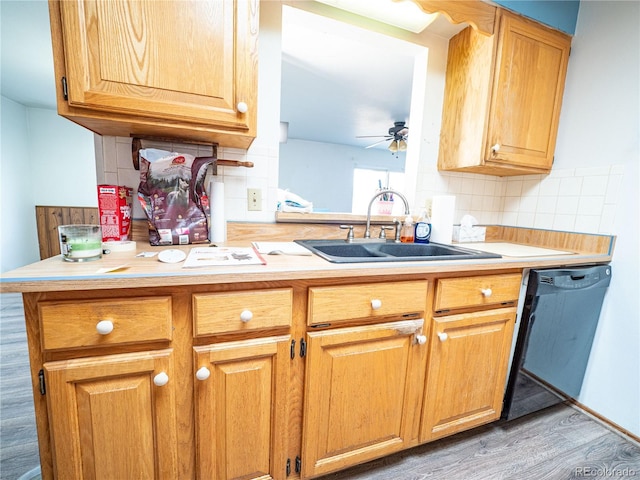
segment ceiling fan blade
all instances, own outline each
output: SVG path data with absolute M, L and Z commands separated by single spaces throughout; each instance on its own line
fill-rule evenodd
M 371 136 L 357 136 L 354 138 L 381 138 L 383 137 L 389 139 L 393 137 L 390 135 L 373 135 Z
M 365 149 L 371 148 L 375 146 L 385 142 L 389 140 L 388 138 L 381 140 L 377 142 L 365 147 Z

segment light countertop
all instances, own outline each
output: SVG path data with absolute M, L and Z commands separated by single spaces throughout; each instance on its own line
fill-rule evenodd
M 156 287 L 175 285 L 225 284 L 243 282 L 276 281 L 331 278 L 356 278 L 366 276 L 395 277 L 399 275 L 467 272 L 477 273 L 528 268 L 547 268 L 573 265 L 606 263 L 610 261 L 612 253 L 597 253 L 573 252 L 566 249 L 560 250 L 508 242 L 488 242 L 481 244 L 464 243 L 460 245 L 466 248 L 491 250 L 495 253 L 502 254 L 502 258 L 460 260 L 335 264 L 326 261 L 318 256 L 282 255 L 263 255 L 267 265 L 208 267 L 193 269 L 182 268 L 182 264 L 167 264 L 159 262 L 156 256 L 148 258 L 135 256 L 141 252 L 158 252 L 169 247 L 152 247 L 146 242 L 137 242 L 137 252 L 113 252 L 96 261 L 77 263 L 63 261 L 60 255 L 4 273 L 0 278 L 1 292 L 36 292 L 74 290 L 87 290 L 119 288 Z M 196 245 L 172 246 L 188 253 Z M 251 242 L 229 242 L 233 246 L 250 246 Z M 121 268 L 103 273 L 117 267 Z

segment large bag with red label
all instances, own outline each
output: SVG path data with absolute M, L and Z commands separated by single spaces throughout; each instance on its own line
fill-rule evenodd
M 207 218 L 209 211 L 209 204 L 204 183 L 207 167 L 215 164 L 216 157 L 196 157 L 189 155 L 149 148 L 140 150 L 140 182 L 138 190 L 138 199 L 147 217 L 149 224 L 149 240 L 151 245 L 175 245 L 205 243 L 209 241 L 209 230 Z

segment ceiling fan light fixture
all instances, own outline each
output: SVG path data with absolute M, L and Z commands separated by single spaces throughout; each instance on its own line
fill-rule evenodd
M 394 140 L 393 139 L 388 147 L 388 148 L 391 152 L 396 153 L 398 150 L 398 141 Z
M 402 139 L 397 142 L 399 151 L 403 152 L 407 150 L 407 142 L 403 139 Z

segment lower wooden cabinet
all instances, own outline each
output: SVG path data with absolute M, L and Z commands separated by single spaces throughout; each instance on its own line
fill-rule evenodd
M 94 295 L 86 292 L 26 293 L 24 298 L 43 479 L 233 479 L 288 480 L 314 478 L 499 419 L 516 310 L 520 274 L 508 274 L 417 278 L 412 280 L 331 284 L 325 281 L 263 282 L 235 287 L 163 287 L 152 291 L 119 289 Z M 38 374 L 42 369 L 46 393 L 40 393 Z M 315 315 L 326 324 L 308 321 Z M 113 328 L 100 329 L 107 320 Z
M 423 319 L 419 319 L 309 333 L 305 379 L 305 401 L 303 414 L 302 479 L 341 469 L 406 448 L 417 443 L 418 415 L 423 388 L 427 349 L 422 336 Z
M 175 391 L 172 350 L 166 350 L 110 355 L 44 363 L 49 423 L 54 450 L 53 457 L 53 475 L 59 479 L 174 479 L 178 477 L 177 458 Z
M 500 417 L 509 357 L 517 308 L 503 308 L 488 311 L 451 315 L 434 319 L 430 347 L 429 366 L 424 401 L 420 439 L 423 443 L 496 420 Z
M 281 336 L 217 344 L 194 348 L 195 354 L 196 469 L 198 478 L 222 480 L 239 479 L 259 479 L 286 478 L 286 447 L 288 414 L 287 401 L 287 387 L 290 358 L 290 336 Z

